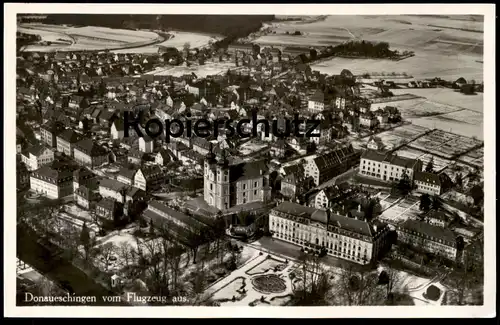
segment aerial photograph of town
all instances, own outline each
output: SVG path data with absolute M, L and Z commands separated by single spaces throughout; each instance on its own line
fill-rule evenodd
M 76 14 L 18 14 L 16 36 L 16 193 L 17 197 L 16 306 L 204 306 L 223 307 L 328 306 L 480 306 L 484 305 L 484 219 L 483 54 L 484 16 L 475 15 L 360 15 L 352 16 L 214 15 Z

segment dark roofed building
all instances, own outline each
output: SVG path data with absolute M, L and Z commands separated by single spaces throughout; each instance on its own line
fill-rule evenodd
M 96 214 L 100 217 L 109 220 L 115 220 L 123 215 L 123 204 L 112 198 L 104 198 L 96 204 Z
M 68 169 L 58 170 L 54 169 L 47 165 L 32 172 L 30 176 L 30 186 L 31 190 L 44 195 L 52 199 L 61 198 L 73 194 L 72 179 L 73 181 L 72 170 Z
M 91 168 L 98 167 L 109 163 L 109 152 L 103 147 L 97 144 L 91 139 L 87 138 L 80 141 L 75 144 L 74 151 L 74 158 L 76 162 L 82 165 L 87 166 Z
M 193 242 L 193 233 L 200 231 L 203 227 L 203 225 L 190 216 L 171 208 L 159 201 L 152 201 L 148 203 L 148 208 L 143 213 L 144 219 L 148 222 L 152 222 L 156 227 L 164 229 L 166 231 L 181 244 L 192 248 L 195 244 Z
M 256 44 L 249 43 L 245 44 L 241 44 L 235 43 L 234 44 L 230 44 L 228 47 L 228 52 L 232 54 L 237 54 L 235 53 L 241 52 L 247 54 L 259 53 L 260 51 L 260 46 Z
M 82 135 L 78 133 L 71 129 L 66 129 L 57 136 L 57 150 L 65 154 L 70 157 L 73 157 L 73 152 L 75 144 L 80 141 L 83 137 Z
M 405 243 L 418 249 L 438 255 L 455 262 L 457 255 L 457 236 L 450 229 L 428 223 L 423 221 L 413 220 L 408 220 L 397 226 L 398 241 Z
M 438 174 L 431 173 L 419 171 L 414 174 L 414 184 L 416 185 L 418 192 L 425 193 L 433 195 L 440 195 L 442 191 L 442 187 L 440 177 Z
M 73 187 L 74 191 L 83 185 L 84 186 L 88 188 L 93 190 L 97 189 L 98 183 L 98 179 L 97 175 L 92 172 L 91 170 L 84 167 L 81 167 L 73 171 Z
M 65 130 L 65 126 L 63 123 L 54 121 L 48 121 L 40 127 L 40 131 L 41 137 L 42 142 L 53 148 L 57 148 L 57 136 Z
M 159 166 L 144 166 L 137 170 L 134 176 L 134 186 L 144 191 L 147 191 L 159 189 L 165 181 L 165 175 L 162 170 Z
M 351 144 L 346 146 L 340 147 L 328 153 L 318 156 L 315 158 L 308 161 L 305 167 L 307 176 L 313 177 L 315 184 L 319 185 L 345 172 L 358 163 L 360 155 L 359 152 L 355 151 Z
M 95 206 L 96 201 L 99 199 L 99 195 L 89 188 L 84 185 L 79 186 L 74 192 L 74 199 L 77 205 L 85 209 L 89 210 L 94 208 Z
M 320 112 L 324 110 L 325 106 L 325 96 L 323 92 L 319 89 L 317 89 L 313 95 L 308 98 L 308 110 L 312 112 Z
M 134 177 L 137 171 L 136 169 L 122 168 L 121 167 L 117 176 L 117 180 L 125 184 L 129 185 L 133 185 L 134 181 Z

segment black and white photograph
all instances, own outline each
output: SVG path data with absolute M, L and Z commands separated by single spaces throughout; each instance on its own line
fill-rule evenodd
M 14 316 L 56 315 L 59 306 L 71 306 L 64 316 L 86 315 L 90 307 L 120 307 L 121 317 L 173 317 L 178 309 L 183 317 L 229 316 L 234 317 L 374 317 L 373 310 L 381 317 L 417 317 L 423 313 L 461 317 L 490 317 L 495 315 L 495 81 L 494 5 L 299 5 L 246 5 L 177 5 L 33 4 L 6 4 L 4 53 L 5 223 L 5 300 Z M 130 307 L 166 307 L 168 312 L 155 308 L 139 313 Z M 306 312 L 292 307 L 319 308 Z M 99 309 L 99 317 L 112 317 Z M 196 307 L 213 307 L 198 313 Z

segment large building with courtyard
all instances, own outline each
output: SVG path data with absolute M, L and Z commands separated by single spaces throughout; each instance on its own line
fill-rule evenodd
M 269 218 L 269 228 L 274 238 L 297 245 L 305 249 L 318 252 L 324 247 L 328 255 L 351 261 L 360 264 L 367 264 L 378 259 L 383 253 L 385 248 L 388 243 L 387 236 L 390 230 L 386 224 L 377 221 L 373 223 L 332 213 L 328 210 L 318 209 L 286 201 L 271 210 Z

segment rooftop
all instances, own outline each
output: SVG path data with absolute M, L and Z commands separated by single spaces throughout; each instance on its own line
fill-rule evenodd
M 360 158 L 379 162 L 383 162 L 403 167 L 408 168 L 414 167 L 418 160 L 413 159 L 404 157 L 396 156 L 398 155 L 388 153 L 384 153 L 372 150 L 365 150 Z

